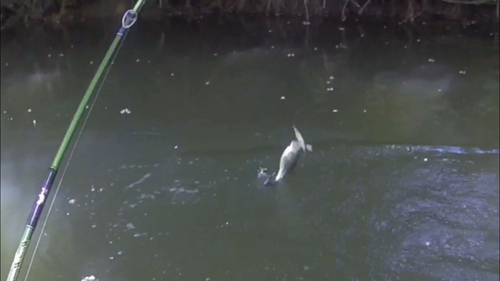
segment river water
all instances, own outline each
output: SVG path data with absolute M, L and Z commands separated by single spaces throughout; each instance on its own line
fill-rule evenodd
M 454 27 L 411 29 L 403 25 L 316 23 L 304 27 L 299 20 L 244 22 L 196 21 L 189 23 L 174 20 L 166 22 L 138 21 L 124 41 L 95 101 L 75 149 L 70 147 L 33 238 L 19 280 L 34 280 L 80 280 L 91 275 L 102 281 L 181 280 L 499 280 L 499 58 L 498 36 L 492 33 Z M 1 279 L 5 279 L 32 205 L 73 114 L 117 30 L 119 21 L 55 29 L 36 27 L 1 37 Z M 282 151 L 292 141 L 294 123 L 314 151 L 303 156 L 294 174 L 277 187 L 262 187 L 256 180 L 259 165 L 276 172 Z

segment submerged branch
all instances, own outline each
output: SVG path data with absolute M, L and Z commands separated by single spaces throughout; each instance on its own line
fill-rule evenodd
M 371 1 L 372 0 L 369 0 L 359 9 L 358 13 L 360 16 L 363 12 L 363 11 Z
M 346 20 L 345 11 L 347 7 L 347 4 L 352 0 L 345 0 L 345 3 L 342 10 L 342 21 L 345 21 Z

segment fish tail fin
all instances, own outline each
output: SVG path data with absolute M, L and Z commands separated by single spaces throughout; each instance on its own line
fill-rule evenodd
M 312 152 L 313 152 L 313 149 L 311 144 L 306 144 L 305 147 L 307 151 Z
M 304 140 L 301 134 L 295 126 L 296 125 L 291 126 L 293 127 L 295 134 L 296 139 L 298 142 L 301 148 L 305 153 L 306 150 L 306 145 Z

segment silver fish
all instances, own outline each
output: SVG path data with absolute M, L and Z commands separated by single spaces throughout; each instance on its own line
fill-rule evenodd
M 283 179 L 287 175 L 294 170 L 297 164 L 301 154 L 307 151 L 312 152 L 312 145 L 306 144 L 302 136 L 298 130 L 294 125 L 293 127 L 295 134 L 295 139 L 291 141 L 290 146 L 286 147 L 281 157 L 280 162 L 278 174 L 274 173 L 268 177 L 267 181 L 263 185 L 270 186 L 274 185 Z M 266 172 L 261 170 L 258 176 L 262 176 L 262 172 Z

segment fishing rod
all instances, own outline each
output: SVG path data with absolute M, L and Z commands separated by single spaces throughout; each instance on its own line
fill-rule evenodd
M 101 77 L 104 70 L 109 64 L 110 59 L 115 52 L 120 42 L 125 36 L 130 28 L 136 21 L 138 17 L 138 13 L 147 0 L 139 0 L 132 9 L 126 11 L 122 19 L 122 25 L 101 63 L 78 107 L 53 161 L 49 169 L 48 175 L 43 184 L 37 199 L 34 203 L 11 266 L 8 274 L 7 281 L 17 281 L 21 267 L 33 234 L 40 218 L 46 200 L 49 194 L 56 177 L 61 162 L 64 157 L 78 124 L 81 119 L 84 110 L 92 95 L 97 84 Z

